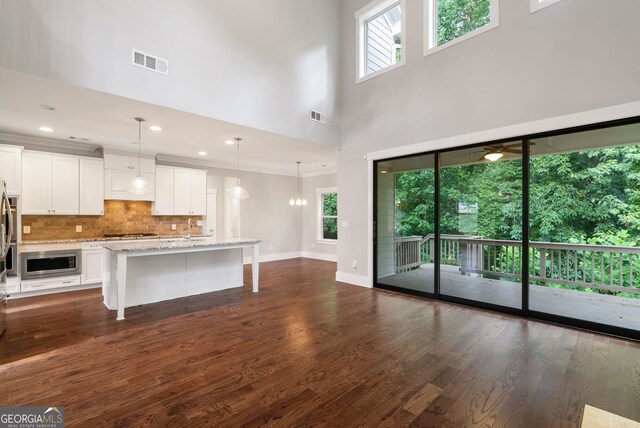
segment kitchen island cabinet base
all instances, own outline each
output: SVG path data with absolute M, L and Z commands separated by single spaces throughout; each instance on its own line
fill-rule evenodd
M 172 248 L 138 251 L 116 251 L 106 250 L 105 265 L 106 278 L 103 283 L 103 297 L 105 305 L 112 310 L 117 310 L 117 320 L 124 320 L 124 308 L 129 307 L 243 286 L 243 248 L 252 247 L 252 292 L 258 292 L 259 260 L 259 243 L 252 244 L 203 247 Z

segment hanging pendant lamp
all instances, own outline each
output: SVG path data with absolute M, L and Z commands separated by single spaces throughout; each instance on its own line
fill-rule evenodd
M 304 197 L 301 192 L 300 179 L 300 166 L 301 162 L 297 160 L 297 195 L 291 197 L 289 201 L 289 205 L 294 206 L 305 206 L 307 205 L 307 201 Z
M 141 123 L 146 120 L 143 118 L 137 117 L 133 119 L 135 119 L 138 123 L 138 171 L 136 175 L 130 182 L 125 185 L 124 190 L 129 193 L 140 195 L 149 193 L 152 189 L 150 182 L 141 175 Z
M 239 152 L 240 148 L 240 144 L 241 138 L 236 137 L 234 140 L 236 142 L 237 150 L 237 169 L 236 184 L 232 187 L 227 190 L 227 195 L 234 199 L 247 199 L 250 195 L 241 185 L 239 176 L 240 172 L 239 166 L 240 158 L 240 154 Z

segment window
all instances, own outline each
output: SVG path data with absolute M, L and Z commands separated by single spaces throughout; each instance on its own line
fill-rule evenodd
M 562 0 L 530 0 L 530 12 L 532 13 L 551 5 L 552 5 L 561 1 Z
M 499 22 L 498 5 L 498 0 L 425 0 L 425 21 L 426 25 L 424 51 L 425 56 L 457 43 L 468 39 L 498 26 Z
M 333 187 L 334 188 L 325 188 L 317 189 L 318 203 L 318 240 L 323 241 L 337 241 L 338 235 L 338 227 L 337 204 L 338 203 L 337 188 Z
M 404 46 L 404 33 L 405 29 L 404 20 L 405 0 L 391 0 L 381 1 L 377 0 L 355 13 L 357 27 L 358 43 L 358 63 L 356 81 L 358 83 L 372 77 L 396 68 L 405 63 Z

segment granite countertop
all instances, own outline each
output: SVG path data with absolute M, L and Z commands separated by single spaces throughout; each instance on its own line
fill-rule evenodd
M 161 236 L 127 237 L 111 237 L 107 238 L 103 237 L 93 238 L 71 239 L 46 240 L 34 241 L 23 241 L 19 242 L 20 245 L 41 244 L 51 244 L 84 242 L 117 241 L 154 240 L 179 239 L 184 238 L 180 235 L 165 235 Z M 193 235 L 193 237 L 199 238 L 208 237 L 211 235 Z
M 148 251 L 176 249 L 186 249 L 200 247 L 218 247 L 242 245 L 253 245 L 261 242 L 262 240 L 241 238 L 233 239 L 219 240 L 209 237 L 194 237 L 191 239 L 174 237 L 174 239 L 157 240 L 154 242 L 148 242 L 108 243 L 102 247 L 115 252 L 127 252 Z

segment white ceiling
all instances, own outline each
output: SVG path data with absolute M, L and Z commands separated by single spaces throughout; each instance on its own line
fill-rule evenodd
M 225 140 L 239 137 L 243 139 L 240 146 L 242 170 L 255 171 L 295 176 L 297 171 L 296 161 L 301 161 L 301 175 L 313 175 L 336 172 L 336 147 L 302 140 L 255 129 L 71 85 L 58 81 L 45 79 L 0 68 L 0 133 L 49 139 L 59 143 L 68 144 L 70 149 L 76 149 L 80 143 L 90 149 L 99 146 L 108 149 L 137 153 L 137 123 L 133 118 L 138 116 L 146 119 L 142 134 L 142 152 L 185 160 L 197 164 L 204 162 L 210 166 L 236 168 L 236 147 L 224 144 Z M 54 129 L 53 133 L 45 133 L 37 129 L 45 125 Z M 162 126 L 162 132 L 154 132 L 148 129 L 150 125 Z M 40 105 L 47 105 L 55 107 L 54 111 L 45 110 Z M 206 156 L 197 155 L 199 151 L 207 152 Z

